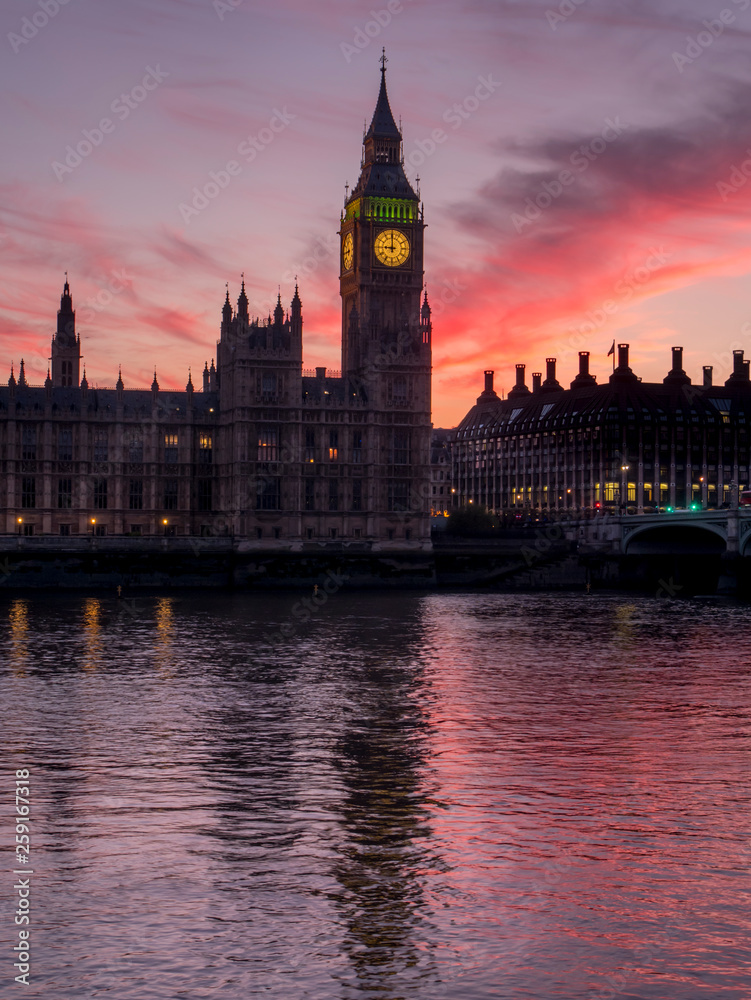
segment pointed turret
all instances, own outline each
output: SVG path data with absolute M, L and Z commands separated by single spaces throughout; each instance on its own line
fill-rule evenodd
M 11 389 L 15 389 L 17 384 L 14 372 L 14 367 L 12 362 L 11 368 L 11 372 L 10 376 L 8 380 L 8 384 Z
M 245 288 L 244 275 L 243 275 L 241 283 L 241 292 L 238 298 L 237 309 L 237 316 L 240 321 L 245 324 L 249 324 L 249 303 Z
M 151 387 L 151 390 L 154 397 L 158 394 L 160 388 L 158 383 L 156 369 L 154 371 L 154 375 Z
M 432 330 L 432 314 L 428 299 L 427 290 L 425 290 L 423 302 L 420 313 L 420 321 L 421 341 L 423 345 L 430 345 Z
M 81 355 L 80 348 L 80 337 L 77 336 L 75 328 L 75 313 L 73 309 L 71 293 L 66 271 L 66 278 L 57 316 L 57 328 L 52 340 L 51 353 L 51 375 L 53 386 L 74 386 L 79 384 Z
M 210 392 L 210 384 L 209 386 L 210 375 L 208 365 L 206 361 L 203 373 L 203 392 Z
M 73 309 L 69 283 L 67 279 L 67 272 L 60 304 L 60 308 L 57 314 L 57 329 L 56 336 L 61 346 L 67 347 L 74 345 L 76 340 L 75 325 L 75 312 Z
M 302 304 L 300 299 L 298 286 L 296 281 L 295 288 L 295 294 L 291 302 L 290 315 L 290 330 L 295 352 L 302 352 L 302 331 L 303 327 L 302 310 Z
M 222 311 L 222 318 L 224 323 L 230 323 L 233 317 L 233 313 L 229 295 L 229 289 L 227 283 L 226 292 L 226 296 Z
M 192 373 L 189 367 L 189 377 L 188 382 L 186 386 L 186 390 L 189 394 L 189 398 L 191 398 L 194 391 L 194 386 L 192 382 Z
M 118 378 L 116 384 L 116 389 L 121 393 L 124 389 L 124 383 L 122 377 L 121 365 L 119 368 Z
M 23 357 L 20 363 L 19 378 L 18 383 L 19 387 L 27 387 L 28 384 L 25 373 L 25 363 Z
M 281 327 L 283 323 L 284 319 L 284 310 L 281 301 L 281 295 L 279 291 L 278 296 L 278 300 L 274 312 L 274 322 L 277 327 Z

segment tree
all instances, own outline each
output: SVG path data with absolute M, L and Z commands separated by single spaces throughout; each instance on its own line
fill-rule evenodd
M 498 517 L 487 510 L 484 506 L 472 504 L 454 511 L 449 516 L 446 530 L 449 534 L 466 537 L 485 537 L 496 533 L 498 526 Z

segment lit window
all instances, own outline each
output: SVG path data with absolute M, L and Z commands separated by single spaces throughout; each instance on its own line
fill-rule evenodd
M 307 463 L 313 463 L 315 460 L 315 431 L 312 429 L 306 429 L 305 434 L 305 446 L 304 461 Z
M 175 464 L 178 460 L 178 435 L 175 433 L 166 433 L 164 439 L 164 462 L 167 464 Z
M 274 462 L 278 460 L 279 435 L 278 429 L 273 427 L 263 427 L 259 429 L 258 438 L 258 447 L 257 460 L 260 462 Z

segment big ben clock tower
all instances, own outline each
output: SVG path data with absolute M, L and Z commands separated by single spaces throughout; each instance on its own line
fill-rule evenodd
M 342 300 L 342 369 L 344 376 L 371 377 L 395 365 L 415 372 L 415 368 L 430 369 L 430 328 L 428 303 L 420 304 L 423 285 L 423 235 L 425 226 L 419 199 L 405 173 L 402 146 L 402 134 L 393 117 L 386 88 L 386 59 L 385 51 L 381 61 L 381 85 L 373 118 L 364 137 L 361 170 L 358 182 L 347 198 L 341 220 L 340 292 Z
M 363 486 L 373 513 L 368 532 L 390 543 L 430 545 L 429 515 L 431 416 L 431 317 L 427 298 L 423 293 L 423 238 L 425 226 L 420 200 L 405 174 L 401 132 L 392 115 L 386 88 L 386 51 L 381 60 L 381 84 L 375 111 L 364 138 L 360 180 L 346 200 L 341 219 L 340 291 L 342 300 L 342 374 L 352 389 L 351 398 L 364 408 L 368 425 L 361 440 L 367 443 Z

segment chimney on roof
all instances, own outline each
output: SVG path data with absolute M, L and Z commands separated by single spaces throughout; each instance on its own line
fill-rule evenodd
M 622 382 L 629 381 L 633 382 L 638 381 L 637 377 L 633 372 L 629 366 L 629 344 L 619 344 L 617 349 L 618 351 L 618 366 L 610 377 L 610 382 Z
M 683 368 L 683 348 L 675 345 L 672 349 L 672 367 L 670 371 L 663 381 L 664 384 L 682 385 L 689 384 L 691 380 L 686 374 Z
M 579 372 L 571 384 L 572 389 L 584 386 L 591 386 L 596 385 L 596 378 L 590 374 L 589 367 L 590 352 L 586 351 L 579 351 Z
M 556 358 L 546 358 L 546 378 L 542 385 L 542 391 L 553 391 L 562 389 L 556 378 Z
M 542 372 L 533 372 L 532 375 L 532 389 L 533 393 L 537 393 L 540 391 L 542 383 Z
M 731 386 L 739 383 L 748 382 L 749 378 L 748 363 L 744 361 L 744 352 L 741 348 L 733 351 L 734 368 L 732 373 L 725 383 L 726 386 Z
M 484 373 L 485 385 L 483 393 L 478 397 L 477 401 L 478 403 L 485 402 L 489 400 L 498 400 L 498 396 L 494 390 L 494 370 L 485 370 Z
M 509 392 L 508 397 L 509 399 L 524 395 L 528 395 L 530 392 L 525 383 L 525 373 L 526 365 L 522 364 L 516 364 L 516 383 L 513 389 Z
M 703 368 L 703 386 L 706 388 L 712 386 L 713 382 L 713 366 L 709 365 L 705 365 Z

